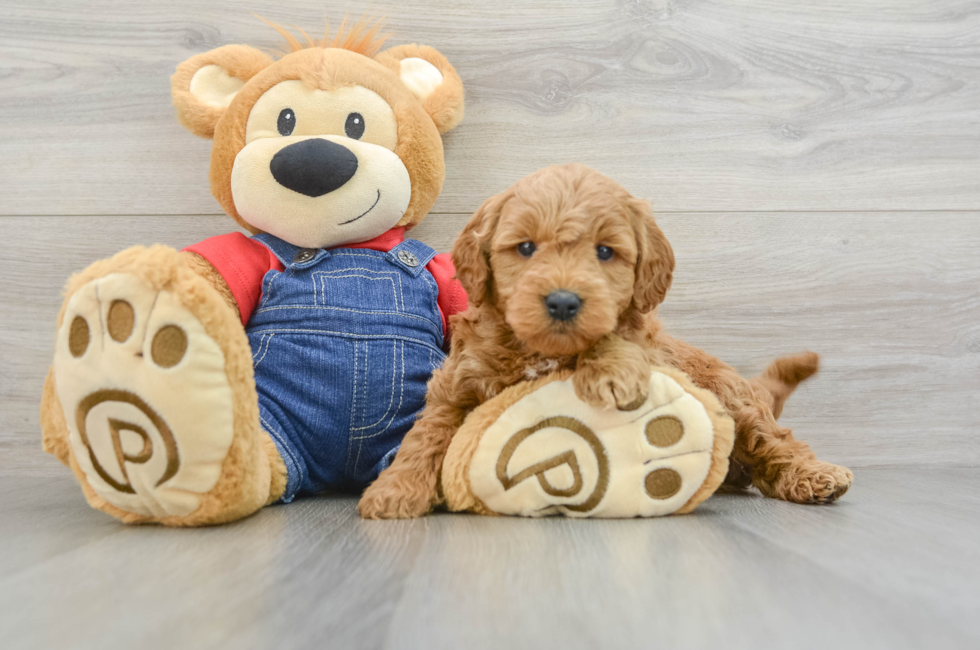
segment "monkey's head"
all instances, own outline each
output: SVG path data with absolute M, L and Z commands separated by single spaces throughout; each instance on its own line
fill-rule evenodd
M 377 37 L 378 23 L 369 28 L 360 22 L 332 39 L 303 44 L 283 30 L 292 51 L 277 60 L 254 48 L 242 45 L 227 45 L 193 57 L 179 65 L 170 82 L 179 121 L 194 134 L 213 139 L 210 173 L 211 191 L 228 214 L 251 233 L 267 232 L 296 246 L 318 248 L 367 241 L 396 226 L 414 226 L 425 217 L 442 189 L 445 171 L 441 134 L 455 127 L 463 118 L 463 87 L 457 72 L 439 52 L 428 46 L 402 45 L 378 53 L 385 39 Z

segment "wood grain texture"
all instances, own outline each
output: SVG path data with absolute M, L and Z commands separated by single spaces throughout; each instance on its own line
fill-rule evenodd
M 980 486 L 977 405 L 980 392 L 980 4 L 973 0 L 746 0 L 736 3 L 701 0 L 416 0 L 350 3 L 326 8 L 335 23 L 345 11 L 388 16 L 395 44 L 416 41 L 436 46 L 457 66 L 467 88 L 467 119 L 445 138 L 447 177 L 443 195 L 414 236 L 445 252 L 477 205 L 528 172 L 555 162 L 582 161 L 652 201 L 678 259 L 674 285 L 661 314 L 670 331 L 753 375 L 775 355 L 811 349 L 823 354 L 823 370 L 792 397 L 782 418 L 825 459 L 857 467 L 855 487 L 834 507 L 797 507 L 751 495 L 716 495 L 690 516 L 653 521 L 540 521 L 441 515 L 409 522 L 361 522 L 351 496 L 328 496 L 272 507 L 236 524 L 197 531 L 123 526 L 87 506 L 68 470 L 41 452 L 37 411 L 42 381 L 51 357 L 60 288 L 71 273 L 133 244 L 184 246 L 233 227 L 207 190 L 210 143 L 185 133 L 173 118 L 168 80 L 178 62 L 228 42 L 278 49 L 279 37 L 249 13 L 316 31 L 323 6 L 297 0 L 131 2 L 44 0 L 4 0 L 0 20 L 0 499 L 0 646 L 7 648 L 455 648 L 815 648 L 974 648 L 980 645 Z
M 823 371 L 792 396 L 781 420 L 828 460 L 854 466 L 901 465 L 980 465 L 975 405 L 980 399 L 980 234 L 977 213 L 918 213 L 846 214 L 661 214 L 658 219 L 678 258 L 674 284 L 660 313 L 670 332 L 711 352 L 750 375 L 760 372 L 774 356 L 810 349 L 823 354 Z M 43 379 L 53 351 L 54 323 L 61 299 L 57 290 L 68 275 L 131 244 L 163 243 L 180 247 L 229 229 L 228 217 L 201 216 L 88 217 L 0 218 L 0 240 L 20 242 L 16 248 L 0 248 L 0 343 L 4 369 L 0 381 L 0 475 L 60 474 L 64 468 L 40 451 L 37 407 Z M 433 215 L 413 234 L 445 252 L 469 215 Z
M 416 521 L 368 522 L 357 519 L 353 496 L 327 496 L 269 508 L 242 522 L 210 529 L 186 530 L 123 526 L 86 506 L 71 478 L 0 479 L 0 529 L 0 635 L 6 647 L 21 649 L 102 648 L 262 648 L 275 647 L 398 648 L 605 648 L 667 647 L 714 650 L 760 648 L 839 649 L 972 648 L 980 641 L 980 555 L 974 541 L 980 533 L 980 503 L 974 469 L 913 469 L 863 469 L 845 500 L 828 507 L 797 506 L 746 495 L 714 496 L 690 516 L 652 520 L 569 521 L 438 515 Z
M 668 211 L 980 209 L 980 6 L 973 0 L 834 1 L 826 2 L 751 0 L 737 3 L 661 0 L 581 0 L 573 5 L 557 0 L 501 0 L 497 2 L 438 0 L 432 2 L 352 3 L 349 11 L 388 15 L 396 43 L 417 41 L 435 45 L 455 63 L 466 85 L 468 108 L 464 124 L 446 138 L 448 176 L 435 212 L 467 212 L 526 173 L 555 162 L 577 161 L 594 166 Z M 204 3 L 185 0 L 164 3 L 44 0 L 5 0 L 0 33 L 0 215 L 198 214 L 219 212 L 206 184 L 209 143 L 184 133 L 172 115 L 168 79 L 179 61 L 227 42 L 279 48 L 279 37 L 248 12 L 315 31 L 322 23 L 323 8 L 301 0 L 257 0 L 246 7 L 230 0 Z

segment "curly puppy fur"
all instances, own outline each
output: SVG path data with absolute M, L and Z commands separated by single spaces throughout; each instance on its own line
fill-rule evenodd
M 452 352 L 430 381 L 426 407 L 389 468 L 366 491 L 358 507 L 366 518 L 401 518 L 421 516 L 440 503 L 438 479 L 448 444 L 468 413 L 509 386 L 557 369 L 574 369 L 573 384 L 580 399 L 599 407 L 624 407 L 644 396 L 651 365 L 676 367 L 689 375 L 696 384 L 716 394 L 736 422 L 736 438 L 726 485 L 732 489 L 754 484 L 764 495 L 798 503 L 829 503 L 842 495 L 853 481 L 850 470 L 817 460 L 810 448 L 775 421 L 796 385 L 818 371 L 818 356 L 812 352 L 776 359 L 760 377 L 745 379 L 723 361 L 666 334 L 655 314 L 671 283 L 674 260 L 670 245 L 654 221 L 648 203 L 634 198 L 615 182 L 579 164 L 541 169 L 483 204 L 463 230 L 452 251 L 457 274 L 470 296 L 470 310 L 453 318 Z M 559 321 L 544 302 L 555 291 L 573 292 L 581 299 L 574 317 Z M 599 246 L 613 250 L 610 259 L 600 259 Z

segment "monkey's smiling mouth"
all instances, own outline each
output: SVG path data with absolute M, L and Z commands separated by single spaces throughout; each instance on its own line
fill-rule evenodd
M 354 222 L 365 216 L 373 210 L 376 206 L 380 200 L 380 188 L 377 191 L 377 196 L 375 201 L 370 208 L 361 214 L 354 218 L 347 221 L 342 222 L 338 225 L 346 225 Z

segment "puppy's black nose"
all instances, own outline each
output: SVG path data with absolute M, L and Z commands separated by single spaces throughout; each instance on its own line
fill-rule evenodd
M 319 138 L 305 140 L 286 146 L 275 154 L 270 163 L 270 169 L 273 176 L 279 184 L 293 191 L 315 198 L 333 191 L 341 187 L 354 176 L 358 167 L 358 161 L 356 155 L 345 147 L 331 141 Z
M 582 306 L 582 300 L 578 295 L 572 292 L 564 290 L 550 292 L 544 299 L 544 303 L 553 319 L 561 321 L 565 321 L 573 319 Z

